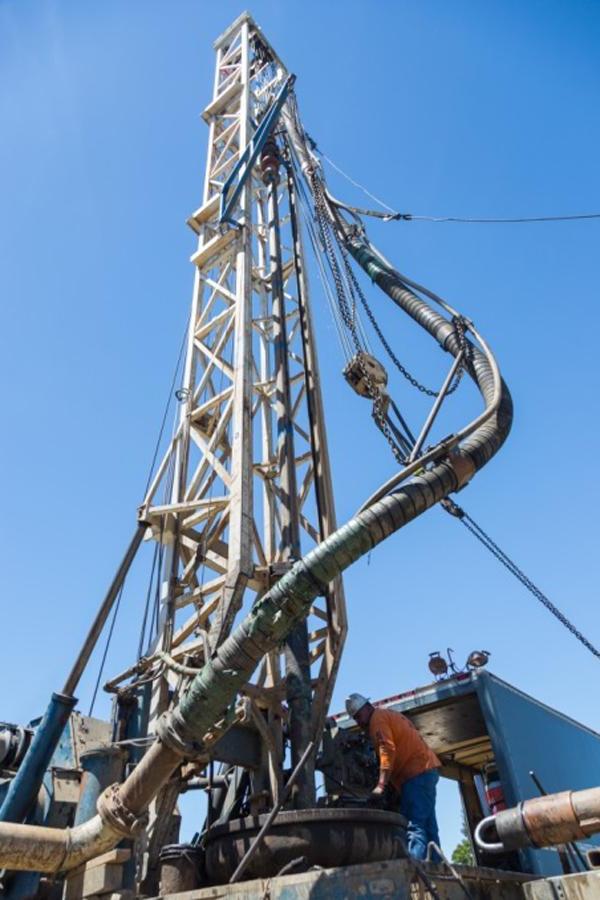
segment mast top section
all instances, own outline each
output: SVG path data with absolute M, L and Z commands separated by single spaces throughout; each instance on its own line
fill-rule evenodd
M 219 50 L 233 38 L 243 24 L 247 23 L 250 31 L 259 36 L 261 41 L 268 50 L 275 62 L 287 73 L 287 69 L 260 27 L 255 21 L 249 11 L 245 11 L 236 18 L 214 42 L 213 46 L 215 50 Z

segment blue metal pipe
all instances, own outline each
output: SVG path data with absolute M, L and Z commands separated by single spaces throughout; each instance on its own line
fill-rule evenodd
M 132 705 L 125 729 L 124 737 L 129 740 L 146 736 L 149 732 L 149 721 L 152 692 L 152 683 L 146 683 L 136 688 L 132 693 Z M 129 763 L 134 765 L 139 763 L 145 752 L 147 747 L 131 744 L 128 749 Z
M 83 770 L 79 798 L 74 822 L 75 826 L 90 819 L 96 814 L 96 804 L 99 797 L 106 787 L 122 780 L 123 770 L 126 754 L 121 748 L 108 745 L 100 745 L 80 754 L 80 764 Z
M 0 822 L 23 822 L 36 799 L 46 771 L 71 712 L 77 702 L 76 698 L 64 694 L 54 693 L 43 718 L 37 730 L 22 762 L 10 786 L 0 809 Z

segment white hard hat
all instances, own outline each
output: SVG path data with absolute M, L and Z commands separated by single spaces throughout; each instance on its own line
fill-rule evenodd
M 351 693 L 345 701 L 346 711 L 353 718 L 357 712 L 370 702 L 369 699 L 358 693 Z

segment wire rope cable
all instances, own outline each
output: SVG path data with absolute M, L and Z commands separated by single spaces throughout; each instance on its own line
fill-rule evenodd
M 322 257 L 322 252 L 319 248 L 319 240 L 315 230 L 310 211 L 306 208 L 307 201 L 298 190 L 300 201 L 299 206 L 316 262 L 320 281 L 321 281 L 344 359 L 348 362 L 352 355 L 352 351 L 347 334 L 344 329 L 340 314 L 333 295 L 333 290 L 328 280 Z M 302 184 L 296 176 L 295 180 L 298 186 Z
M 505 224 L 551 222 L 581 220 L 600 219 L 600 213 L 591 213 L 558 215 L 497 218 L 458 217 L 454 216 L 434 216 L 416 215 L 407 213 L 397 215 L 403 220 L 408 221 L 449 222 L 472 224 Z
M 155 618 L 158 627 L 158 614 L 160 582 L 162 567 L 163 546 L 162 541 L 162 523 L 161 526 L 161 540 L 156 545 L 154 551 L 138 645 L 138 659 L 142 654 L 150 607 L 153 582 L 158 559 L 158 569 L 156 583 L 156 594 L 148 636 L 149 645 Z M 144 494 L 146 496 L 150 485 L 162 439 L 181 363 L 189 329 L 189 320 L 188 318 L 182 339 L 165 406 L 148 473 Z M 117 616 L 123 595 L 125 582 L 123 582 L 118 594 L 101 661 L 90 704 L 88 716 L 91 716 L 95 705 L 115 626 Z
M 146 496 L 149 488 L 160 448 L 168 415 L 174 392 L 189 329 L 189 319 L 186 324 L 179 351 L 176 364 L 162 418 L 148 474 L 146 485 L 144 491 L 144 497 Z
M 159 549 L 159 543 L 155 542 L 151 567 L 146 596 L 143 618 L 140 632 L 137 655 L 138 659 L 142 657 L 144 650 L 145 641 L 148 618 L 152 597 L 153 584 Z
M 397 211 L 392 208 L 362 185 L 353 179 L 338 166 L 321 150 L 315 146 L 315 148 L 322 158 L 326 160 L 329 165 L 356 187 L 364 192 L 368 196 L 380 205 L 384 209 L 393 215 L 398 215 Z
M 399 220 L 404 221 L 421 221 L 435 223 L 492 224 L 516 224 L 600 219 L 600 212 L 533 216 L 492 217 L 433 216 L 398 212 L 354 179 L 335 163 L 312 141 L 313 147 L 324 160 L 350 183 L 381 206 L 385 213 L 344 204 L 339 205 L 355 213 L 382 218 L 387 221 Z
M 517 565 L 479 525 L 459 506 L 447 497 L 441 504 L 448 513 L 459 520 L 476 539 L 510 572 L 581 644 L 597 658 L 600 658 L 600 652 L 567 617 L 528 577 Z
M 299 198 L 303 221 L 306 227 L 317 264 L 319 276 L 322 283 L 343 354 L 347 363 L 351 359 L 353 352 L 348 335 L 345 328 L 339 308 L 334 296 L 334 291 L 328 278 L 323 261 L 323 257 L 326 251 L 324 246 L 316 230 L 314 217 L 306 191 L 304 179 L 299 175 L 297 165 L 292 152 L 290 154 L 293 168 L 294 180 Z
M 124 581 L 119 591 L 114 610 L 101 661 L 89 709 L 88 716 L 91 717 L 94 707 L 103 673 L 114 630 L 117 617 L 125 585 Z

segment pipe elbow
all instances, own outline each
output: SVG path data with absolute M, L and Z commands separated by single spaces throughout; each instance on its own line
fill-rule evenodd
M 122 839 L 122 835 L 102 819 L 98 814 L 91 819 L 73 828 L 62 829 L 12 823 L 0 823 L 0 865 L 4 868 L 17 871 L 36 871 L 44 873 L 55 874 L 61 871 L 68 871 L 111 849 Z
M 97 813 L 93 818 L 69 830 L 65 840 L 66 846 L 65 860 L 61 867 L 65 871 L 69 871 L 113 848 L 123 837 L 122 831 L 114 828 Z

